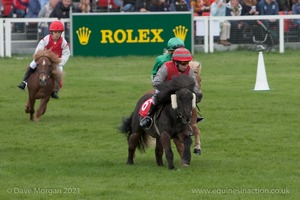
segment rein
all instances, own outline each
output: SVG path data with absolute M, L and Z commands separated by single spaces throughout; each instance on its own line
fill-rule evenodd
M 47 76 L 48 79 L 51 75 L 51 71 L 50 73 L 47 73 L 43 71 L 42 72 L 38 72 L 39 75 L 44 74 Z

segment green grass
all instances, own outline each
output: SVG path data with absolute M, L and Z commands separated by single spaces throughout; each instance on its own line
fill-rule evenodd
M 124 57 L 106 58 L 72 57 L 65 67 L 64 85 L 60 93 L 60 99 L 49 101 L 47 112 L 38 123 L 31 122 L 23 110 L 28 95 L 18 90 L 16 86 L 21 80 L 26 66 L 31 60 L 30 56 L 25 57 L 1 58 L 0 111 L 1 134 L 0 147 L 0 200 L 23 199 L 149 199 L 294 199 L 300 199 L 300 170 L 299 151 L 300 143 L 299 126 L 300 97 L 299 82 L 300 78 L 299 67 L 299 51 L 289 51 L 284 54 L 265 53 L 264 58 L 270 91 L 254 91 L 258 52 L 220 52 L 212 54 L 199 54 L 195 57 L 202 62 L 202 89 L 204 93 L 203 101 L 199 105 L 205 121 L 200 123 L 202 148 L 202 156 L 193 155 L 190 167 L 181 167 L 179 157 L 174 147 L 176 171 L 170 171 L 165 167 L 156 167 L 153 146 L 149 147 L 145 153 L 137 152 L 134 166 L 125 165 L 127 157 L 127 144 L 125 136 L 119 133 L 117 129 L 123 116 L 127 116 L 132 112 L 139 97 L 146 91 L 151 89 L 150 74 L 154 61 L 154 57 Z

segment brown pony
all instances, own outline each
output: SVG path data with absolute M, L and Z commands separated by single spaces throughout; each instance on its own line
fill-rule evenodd
M 194 149 L 194 153 L 200 155 L 201 153 L 201 149 L 200 134 L 200 130 L 197 125 L 197 111 L 195 107 L 192 112 L 192 117 L 190 125 L 191 125 L 195 139 Z M 195 75 L 199 88 L 200 90 L 201 88 L 201 75 L 200 77 L 201 70 L 201 66 L 200 62 L 193 60 L 189 62 L 189 64 L 192 70 L 194 71 Z
M 58 84 L 62 77 L 62 73 L 57 67 L 58 63 L 60 62 L 60 58 L 54 53 L 50 50 L 39 50 L 32 56 L 37 64 L 37 66 L 34 73 L 29 77 L 28 82 L 28 93 L 29 95 L 25 110 L 26 113 L 30 113 L 30 120 L 39 121 L 41 116 L 46 112 L 47 103 L 49 102 L 51 94 L 56 84 Z M 34 117 L 35 110 L 34 108 L 36 99 L 40 99 L 40 105 L 36 113 L 36 117 Z

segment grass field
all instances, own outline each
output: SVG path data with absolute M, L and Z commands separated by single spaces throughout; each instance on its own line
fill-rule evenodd
M 300 93 L 299 86 L 300 80 L 299 51 L 290 51 L 283 54 L 274 53 L 264 54 L 264 58 L 270 91 L 254 91 L 258 53 L 242 51 L 195 55 L 202 63 L 202 89 L 204 93 L 203 101 L 199 105 L 205 120 L 199 124 L 201 130 L 202 156 L 192 155 L 191 166 L 181 168 L 179 157 L 174 147 L 176 171 L 170 171 L 165 167 L 155 166 L 154 147 L 150 146 L 145 153 L 136 152 L 135 165 L 129 166 L 125 164 L 127 157 L 127 145 L 125 136 L 119 133 L 117 129 L 123 116 L 128 116 L 133 110 L 137 100 L 143 93 L 151 88 L 150 73 L 154 61 L 154 57 L 134 57 L 94 58 L 72 57 L 65 67 L 64 86 L 61 91 L 59 100 L 50 100 L 46 113 L 39 123 L 30 122 L 29 117 L 24 111 L 27 94 L 18 90 L 16 86 L 21 80 L 27 64 L 31 61 L 31 57 L 1 58 L 0 110 L 1 135 L 0 146 L 0 200 L 23 199 L 68 199 L 72 200 L 133 199 L 164 199 L 168 200 L 181 199 L 288 199 L 296 200 L 300 198 L 300 161 L 299 157 L 300 137 L 299 131 Z

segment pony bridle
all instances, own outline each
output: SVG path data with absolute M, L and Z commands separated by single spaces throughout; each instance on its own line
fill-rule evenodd
M 44 70 L 40 70 L 38 67 L 37 70 L 39 77 L 39 81 L 42 86 L 45 86 L 48 79 L 51 75 L 51 71 L 48 72 Z M 44 66 L 47 64 L 45 60 L 43 60 L 42 64 L 39 65 Z
M 48 79 L 50 77 L 50 73 L 48 73 L 44 71 L 39 71 L 38 69 L 38 73 L 39 75 L 44 74 L 46 75 L 46 79 Z M 44 59 L 42 65 L 46 65 L 46 63 Z
M 171 97 L 171 105 L 174 110 L 178 110 L 177 98 L 176 94 L 172 94 Z M 196 108 L 196 97 L 195 93 L 192 93 L 193 97 L 192 102 L 192 107 L 193 109 Z M 182 114 L 177 111 L 177 113 L 178 117 L 182 119 L 183 118 Z

